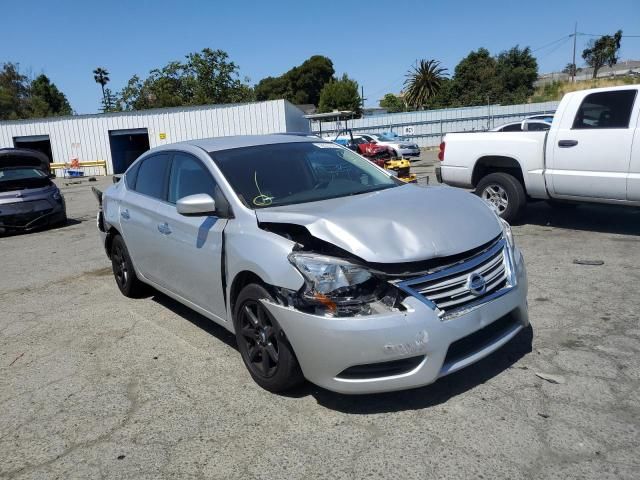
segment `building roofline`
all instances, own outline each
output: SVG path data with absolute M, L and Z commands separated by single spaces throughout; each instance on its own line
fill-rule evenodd
M 0 120 L 0 126 L 16 124 L 70 120 L 93 118 L 102 118 L 122 116 L 132 116 L 149 115 L 161 113 L 173 113 L 183 111 L 191 111 L 202 110 L 219 109 L 250 105 L 271 103 L 283 101 L 295 107 L 292 103 L 284 99 L 279 100 L 270 100 L 255 102 L 234 103 L 226 104 L 213 104 L 195 105 L 171 107 L 162 107 L 150 109 L 115 112 L 88 114 L 84 114 L 57 116 L 10 120 Z

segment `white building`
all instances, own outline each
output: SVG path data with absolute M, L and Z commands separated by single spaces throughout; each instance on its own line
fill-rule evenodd
M 235 135 L 264 134 L 283 132 L 309 132 L 309 124 L 302 111 L 284 99 L 264 102 L 245 104 L 166 108 L 129 112 L 34 119 L 0 122 L 0 147 L 20 147 L 37 149 L 46 153 L 54 163 L 67 163 L 76 158 L 81 162 L 106 160 L 106 174 L 121 173 L 144 151 L 157 146 L 192 139 Z

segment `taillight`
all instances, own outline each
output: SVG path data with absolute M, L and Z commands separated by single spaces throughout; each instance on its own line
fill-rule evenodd
M 438 158 L 441 162 L 442 161 L 444 160 L 445 150 L 445 142 L 441 142 L 439 146 L 439 149 Z

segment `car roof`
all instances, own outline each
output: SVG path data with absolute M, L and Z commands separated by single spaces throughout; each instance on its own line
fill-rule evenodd
M 245 147 L 264 145 L 288 143 L 323 142 L 327 142 L 327 140 L 316 137 L 304 136 L 297 134 L 293 135 L 289 134 L 268 134 L 266 135 L 246 135 L 209 138 L 192 140 L 166 145 L 167 148 L 176 147 L 183 145 L 192 145 L 201 148 L 209 153 L 219 151 Z

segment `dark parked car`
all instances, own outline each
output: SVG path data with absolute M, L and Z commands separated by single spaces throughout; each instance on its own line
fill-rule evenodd
M 11 148 L 0 149 L 0 233 L 8 231 L 29 231 L 40 227 L 65 224 L 67 222 L 66 209 L 64 197 L 56 185 L 51 181 L 49 171 L 49 158 L 44 154 L 35 150 Z

